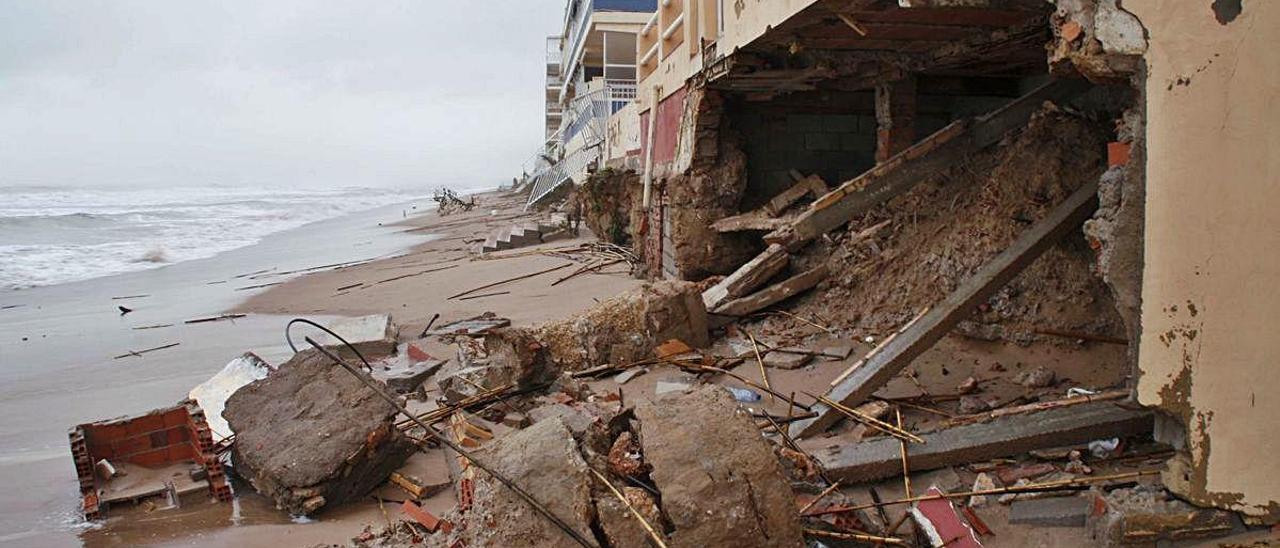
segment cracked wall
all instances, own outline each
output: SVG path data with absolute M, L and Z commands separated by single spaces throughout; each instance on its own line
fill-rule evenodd
M 1280 450 L 1280 437 L 1274 417 L 1280 414 L 1280 376 L 1275 375 L 1280 349 L 1275 318 L 1280 306 L 1280 229 L 1280 135 L 1273 126 L 1280 118 L 1280 59 L 1272 49 L 1280 38 L 1280 5 L 1262 0 L 1229 1 L 1223 0 L 1124 0 L 1123 8 L 1137 17 L 1147 31 L 1146 219 L 1138 393 L 1140 402 L 1165 411 L 1186 426 L 1188 451 L 1164 478 L 1169 487 L 1194 502 L 1234 509 L 1273 523 L 1280 517 L 1280 478 L 1268 466 Z

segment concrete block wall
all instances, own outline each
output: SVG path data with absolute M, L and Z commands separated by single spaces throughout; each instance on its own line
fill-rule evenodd
M 851 179 L 874 165 L 876 121 L 872 110 L 857 112 L 824 113 L 816 112 L 773 112 L 761 111 L 747 112 L 736 118 L 737 127 L 744 137 L 744 149 L 747 155 L 748 191 L 742 206 L 743 210 L 753 209 L 793 184 L 789 172 L 794 169 L 806 174 L 817 173 L 830 183 Z

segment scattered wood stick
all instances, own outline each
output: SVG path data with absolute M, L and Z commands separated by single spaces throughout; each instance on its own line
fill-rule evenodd
M 464 291 L 448 297 L 447 300 L 451 300 L 474 293 L 481 290 L 487 289 L 508 283 L 533 277 L 569 267 L 575 263 L 566 263 L 561 265 L 543 270 L 514 277 L 502 280 Z
M 904 491 L 905 497 L 911 497 L 912 489 L 911 491 L 910 470 L 908 460 L 908 453 L 906 441 L 899 439 L 900 450 L 903 474 Z M 899 429 L 903 429 L 903 424 L 900 409 L 895 407 L 896 424 Z
M 181 343 L 171 343 L 166 345 L 135 351 L 129 351 L 128 353 L 112 357 L 116 360 L 128 357 L 140 357 L 144 354 L 156 351 L 170 348 L 178 346 Z
M 908 546 L 907 542 L 897 538 L 876 536 L 864 533 L 844 533 L 805 528 L 804 535 L 825 537 L 846 540 L 853 540 L 863 542 L 885 544 L 897 546 Z
M 232 320 L 246 317 L 246 314 L 224 314 L 217 316 L 193 319 L 184 321 L 183 324 L 193 324 L 213 322 L 225 320 Z
M 999 409 L 974 415 L 956 417 L 949 421 L 949 426 L 972 423 L 1010 415 L 1035 412 L 1091 402 L 1116 400 L 1128 398 L 1131 393 L 1127 390 L 1121 389 L 1107 391 L 1096 394 L 1083 395 L 1045 402 L 1040 402 L 1018 406 Z
M 771 402 L 776 402 L 776 397 L 775 399 L 772 393 L 772 388 L 770 384 L 762 357 L 759 350 L 759 345 L 754 337 L 751 333 L 747 332 L 746 333 L 752 345 L 754 354 L 759 366 L 762 381 L 765 387 L 769 389 L 770 392 Z
M 389 478 L 391 482 L 412 496 L 416 499 L 421 499 L 425 490 L 423 486 L 416 483 L 407 477 L 397 472 L 392 472 Z
M 597 271 L 605 267 L 620 263 L 625 261 L 625 259 L 615 259 L 596 264 L 593 266 L 584 266 L 573 273 L 556 280 L 550 285 L 554 286 L 581 274 Z
M 814 506 L 833 491 L 840 487 L 841 481 L 837 481 L 832 484 L 821 492 L 812 500 L 799 510 L 799 514 L 803 514 Z
M 511 291 L 503 291 L 499 292 L 489 293 L 473 295 L 459 298 L 458 300 L 468 300 L 489 297 L 504 295 L 509 295 Z
M 248 290 L 264 288 L 279 285 L 281 285 L 285 282 L 272 282 L 274 283 L 261 284 L 235 288 L 234 291 L 244 291 Z
M 157 324 L 153 325 L 134 327 L 130 329 L 137 330 L 144 330 L 171 327 L 174 325 L 172 324 Z
M 130 295 L 124 296 L 112 297 L 112 300 L 123 300 L 128 299 L 139 298 L 150 297 L 150 294 L 141 294 L 137 295 Z
M 745 384 L 753 388 L 764 391 L 779 398 L 786 398 L 786 396 L 766 387 L 760 385 L 730 371 L 718 367 L 702 365 L 683 365 L 679 367 L 690 369 L 697 371 L 702 371 L 728 375 Z M 805 405 L 797 402 L 794 404 L 807 412 L 812 410 L 811 406 Z
M 335 290 L 339 292 L 359 287 L 365 284 L 364 282 L 356 283 L 340 287 Z
M 438 268 L 428 269 L 413 273 L 393 277 L 375 282 L 373 285 L 377 285 L 390 282 L 434 272 L 445 270 L 458 267 L 459 265 L 454 264 Z
M 823 396 L 817 396 L 810 393 L 803 392 L 807 395 L 848 417 L 897 438 L 916 443 L 925 443 L 924 439 L 910 432 L 906 431 L 850 408 Z
M 771 315 L 783 315 L 795 319 L 824 331 L 833 335 L 835 334 L 834 330 L 826 326 L 822 325 L 798 315 L 784 310 L 775 310 L 752 315 L 762 315 L 766 316 Z
M 592 474 L 608 488 L 627 508 L 646 530 L 657 545 L 661 548 L 668 548 L 662 537 L 653 527 L 634 507 L 619 490 L 615 487 L 601 474 L 593 468 L 588 467 Z

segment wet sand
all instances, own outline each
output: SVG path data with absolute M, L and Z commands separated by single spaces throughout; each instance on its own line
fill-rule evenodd
M 30 546 L 193 545 L 289 546 L 341 541 L 384 519 L 377 504 L 355 505 L 328 512 L 313 523 L 296 523 L 246 486 L 238 484 L 236 504 L 206 504 L 127 517 L 118 512 L 101 524 L 85 525 L 78 512 L 79 497 L 65 432 L 75 424 L 138 413 L 172 404 L 239 354 L 252 350 L 271 363 L 280 363 L 290 354 L 283 337 L 283 325 L 293 316 L 327 319 L 341 315 L 390 312 L 406 333 L 416 334 L 434 313 L 445 321 L 493 310 L 521 325 L 563 317 L 640 283 L 619 270 L 580 276 L 552 288 L 549 283 L 569 269 L 493 289 L 511 294 L 453 302 L 447 296 L 478 285 L 563 264 L 564 259 L 538 255 L 470 261 L 466 240 L 483 237 L 488 231 L 521 216 L 519 199 L 483 195 L 480 208 L 470 213 L 441 217 L 429 213 L 403 219 L 402 212 L 412 206 L 393 206 L 312 225 L 270 237 L 259 244 L 206 259 L 140 272 L 63 285 L 6 292 L 0 298 L 0 483 L 0 543 Z M 182 321 L 230 312 L 249 314 L 241 319 L 187 325 Z M 119 359 L 112 357 L 176 342 L 176 347 Z M 380 258 L 362 265 L 297 272 L 323 266 Z M 451 264 L 456 266 L 441 271 L 377 282 Z M 575 244 L 575 239 L 541 245 L 548 248 Z M 359 290 L 336 290 L 360 282 L 369 286 Z M 135 311 L 121 317 L 115 306 L 128 306 Z

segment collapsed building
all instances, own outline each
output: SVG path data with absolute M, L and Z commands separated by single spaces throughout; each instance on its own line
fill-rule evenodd
M 1275 448 L 1265 425 L 1276 404 L 1266 396 L 1267 366 L 1275 344 L 1264 334 L 1275 299 L 1264 287 L 1276 279 L 1274 214 L 1259 206 L 1276 197 L 1265 113 L 1274 111 L 1276 63 L 1263 52 L 1275 39 L 1275 7 L 1257 2 L 1222 0 L 1173 4 L 1151 0 L 884 0 L 759 2 L 662 1 L 637 38 L 637 99 L 612 117 L 599 169 L 575 178 L 588 225 L 600 236 L 634 247 L 650 276 L 703 282 L 712 325 L 746 320 L 786 298 L 789 311 L 857 332 L 890 335 L 825 395 L 850 407 L 865 401 L 946 335 L 1051 347 L 1066 340 L 1100 341 L 1124 347 L 1098 362 L 1135 402 L 1155 412 L 1151 435 L 1177 449 L 1161 479 L 1170 491 L 1198 505 L 1232 510 L 1265 524 L 1280 519 L 1280 483 L 1250 462 L 1264 461 Z M 818 403 L 816 418 L 793 425 L 792 435 L 816 435 L 840 418 L 828 404 Z

